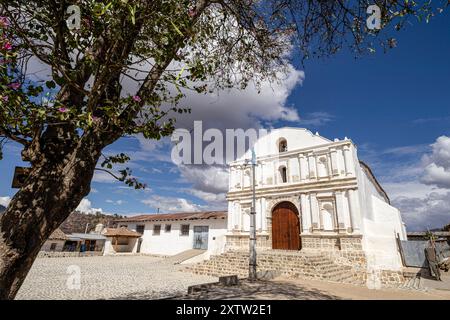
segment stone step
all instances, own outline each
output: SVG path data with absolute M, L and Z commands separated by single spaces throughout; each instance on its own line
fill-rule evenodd
M 359 284 L 365 277 L 356 277 L 352 267 L 351 266 L 339 264 L 330 259 L 326 254 L 314 253 L 303 254 L 298 252 L 280 251 L 276 250 L 272 251 L 269 250 L 257 253 L 258 271 L 276 270 L 281 274 L 291 277 L 318 279 L 329 281 Z M 219 255 L 213 256 L 208 260 L 185 269 L 187 271 L 200 274 L 205 274 L 219 276 L 236 274 L 240 277 L 244 277 L 248 276 L 248 252 L 244 251 L 233 251 Z

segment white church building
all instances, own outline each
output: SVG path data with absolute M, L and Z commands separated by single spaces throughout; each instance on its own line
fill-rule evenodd
M 256 210 L 257 248 L 268 249 L 347 252 L 356 251 L 364 251 L 368 271 L 400 271 L 402 267 L 401 257 L 397 248 L 397 239 L 406 240 L 406 232 L 399 210 L 390 205 L 390 200 L 368 166 L 359 160 L 356 145 L 349 139 L 332 141 L 305 129 L 285 127 L 273 130 L 255 143 L 254 150 L 256 157 Z M 248 248 L 252 194 L 251 150 L 230 164 L 229 192 L 227 196 L 228 204 L 227 250 L 240 250 Z
M 298 275 L 294 269 L 301 269 L 313 277 L 320 273 L 323 280 L 332 276 L 339 280 L 350 273 L 361 282 L 373 287 L 402 282 L 402 261 L 397 242 L 406 239 L 406 232 L 399 210 L 391 206 L 389 198 L 367 165 L 359 160 L 356 146 L 349 138 L 330 140 L 305 129 L 285 127 L 273 130 L 258 139 L 253 146 L 256 163 L 255 167 L 256 227 L 257 231 L 258 269 L 263 270 L 280 270 L 288 275 Z M 105 235 L 108 239 L 105 254 L 124 252 L 171 255 L 194 249 L 201 249 L 205 251 L 196 261 L 210 259 L 190 268 L 191 272 L 217 275 L 238 273 L 245 276 L 249 244 L 250 215 L 253 197 L 251 153 L 250 150 L 229 165 L 228 211 L 145 215 L 118 220 L 120 230 L 109 230 Z M 300 265 L 313 255 L 318 263 L 306 262 L 309 272 Z M 329 274 L 337 268 L 342 275 Z M 329 263 L 330 268 L 323 267 L 326 259 Z

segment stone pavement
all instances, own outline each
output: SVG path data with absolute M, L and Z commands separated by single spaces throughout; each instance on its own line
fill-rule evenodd
M 437 281 L 430 277 L 421 276 L 421 285 L 422 286 L 428 290 L 430 289 L 439 290 L 450 292 L 450 273 L 448 272 L 441 271 L 441 277 L 442 281 Z
M 218 278 L 209 276 L 195 275 L 179 271 L 184 266 L 169 263 L 160 257 L 142 256 L 104 256 L 100 257 L 52 258 L 37 258 L 28 276 L 18 294 L 16 299 L 157 299 L 161 298 L 184 299 L 263 299 L 314 300 L 347 299 L 441 299 L 450 300 L 450 276 L 444 273 L 443 282 L 422 278 L 421 286 L 426 287 L 427 291 L 394 289 L 372 290 L 365 287 L 317 280 L 278 278 L 268 281 L 259 281 L 253 284 L 242 280 L 239 286 L 222 287 L 215 286 L 207 291 L 198 292 L 191 295 L 186 295 L 189 286 L 207 283 L 218 282 Z M 78 266 L 81 273 L 79 289 L 74 288 L 70 289 L 67 285 L 68 280 L 73 274 L 68 273 L 70 266 Z
M 47 258 L 37 258 L 20 291 L 15 299 L 154 299 L 187 293 L 187 288 L 191 285 L 217 281 L 216 277 L 193 275 L 178 271 L 182 267 L 165 262 L 163 258 L 147 256 L 101 256 L 97 257 Z M 70 281 L 71 289 L 67 286 L 67 280 L 74 279 L 72 272 L 78 268 L 68 266 L 78 266 L 81 272 L 80 283 L 80 288 L 76 290 L 76 282 Z
M 215 286 L 207 290 L 193 293 L 193 294 L 176 297 L 173 299 L 202 300 L 227 300 L 231 299 L 236 300 L 258 299 L 265 300 L 373 300 L 450 300 L 450 292 L 431 290 L 425 291 L 390 289 L 372 290 L 365 287 L 339 283 L 335 283 L 317 280 L 277 278 L 269 281 L 260 281 L 253 283 L 246 281 L 241 281 L 239 285 L 226 287 L 222 286 Z

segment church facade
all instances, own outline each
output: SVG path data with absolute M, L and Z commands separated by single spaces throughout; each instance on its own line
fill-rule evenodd
M 357 146 L 349 139 L 336 139 L 332 141 L 302 128 L 279 128 L 271 131 L 256 142 L 253 149 L 256 156 L 255 176 L 257 247 L 260 251 L 275 249 L 288 251 L 327 252 L 336 257 L 346 257 L 363 256 L 365 268 L 368 274 L 376 272 L 400 272 L 402 267 L 401 257 L 397 248 L 397 240 L 406 240 L 406 232 L 399 210 L 391 206 L 389 197 L 378 182 L 369 167 L 358 159 Z M 230 164 L 229 173 L 228 212 L 226 240 L 226 250 L 248 250 L 249 241 L 250 215 L 252 203 L 252 169 L 249 161 L 252 157 L 250 150 L 241 157 Z

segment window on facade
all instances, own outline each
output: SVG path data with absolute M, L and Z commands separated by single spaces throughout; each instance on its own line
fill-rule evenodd
M 189 226 L 188 224 L 186 225 L 181 225 L 181 236 L 188 236 L 189 234 Z
M 284 184 L 285 183 L 287 182 L 287 170 L 285 166 L 283 166 L 279 168 L 279 169 L 281 180 Z
M 50 250 L 51 251 L 55 251 L 56 249 L 57 243 L 51 243 Z
M 280 154 L 282 152 L 286 152 L 287 150 L 287 143 L 286 139 L 281 139 L 279 143 L 279 150 Z
M 165 224 L 165 231 L 166 233 L 171 232 L 171 224 Z
M 161 227 L 161 225 L 154 225 L 153 228 L 153 235 L 160 235 Z
M 145 226 L 143 225 L 137 225 L 136 228 L 136 232 L 137 232 L 141 234 L 145 233 L 144 232 Z

